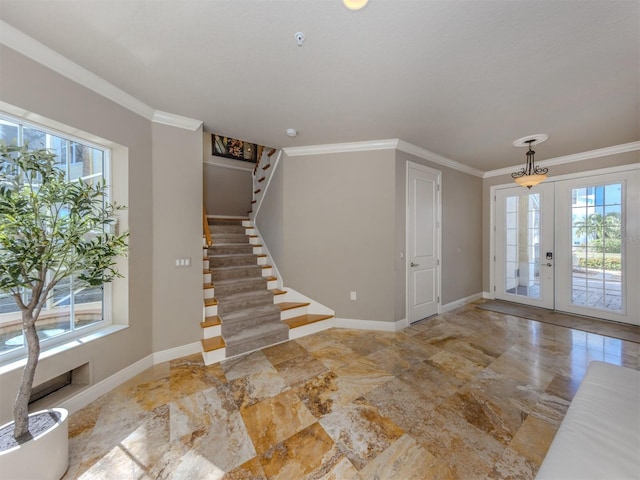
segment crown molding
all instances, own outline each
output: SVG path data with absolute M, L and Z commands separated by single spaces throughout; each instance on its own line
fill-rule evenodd
M 386 150 L 395 149 L 398 143 L 398 139 L 390 139 L 386 140 L 380 140 L 356 142 L 329 144 L 294 147 L 287 147 L 282 149 L 287 156 L 299 156 L 327 154 L 356 152 L 378 150 Z
M 484 171 L 479 170 L 435 153 L 402 140 L 398 140 L 397 149 L 404 152 L 435 163 L 444 166 L 472 175 L 480 177 L 483 177 Z
M 153 115 L 152 120 L 153 122 L 166 125 L 193 131 L 197 130 L 203 123 L 202 121 L 189 118 L 178 115 L 160 111 L 156 110 Z
M 378 150 L 398 150 L 438 164 L 452 168 L 475 176 L 482 177 L 483 172 L 442 156 L 430 151 L 399 139 L 387 139 L 380 140 L 318 145 L 283 148 L 284 153 L 290 156 L 300 156 L 341 153 L 345 153 Z
M 18 30 L 0 19 L 0 43 L 60 74 L 79 84 L 84 86 L 123 107 L 149 120 L 153 119 L 154 109 L 93 73 Z
M 547 167 L 564 164 L 596 158 L 640 150 L 640 141 L 637 141 L 609 147 L 568 155 L 540 161 L 535 163 L 541 167 Z M 486 178 L 509 174 L 518 169 L 519 165 L 485 172 L 482 178 Z
M 156 110 L 148 105 L 110 83 L 93 73 L 3 21 L 0 19 L 0 43 L 11 49 L 102 96 L 142 117 L 157 123 L 195 131 L 202 125 L 200 121 Z

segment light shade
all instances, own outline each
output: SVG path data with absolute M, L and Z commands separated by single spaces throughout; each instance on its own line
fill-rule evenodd
M 514 179 L 514 181 L 520 185 L 529 189 L 538 184 L 542 182 L 547 178 L 547 174 L 533 174 L 531 175 L 527 175 L 520 177 Z
M 359 10 L 363 8 L 367 5 L 368 1 L 369 0 L 343 0 L 344 5 L 349 9 L 352 10 Z

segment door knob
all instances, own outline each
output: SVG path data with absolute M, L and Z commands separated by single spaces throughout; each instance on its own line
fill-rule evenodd
M 420 265 L 412 262 L 410 263 L 411 267 L 415 267 Z

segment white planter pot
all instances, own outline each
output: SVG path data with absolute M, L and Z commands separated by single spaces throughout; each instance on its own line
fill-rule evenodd
M 0 452 L 0 475 L 1 479 L 22 480 L 60 480 L 65 473 L 69 463 L 68 440 L 68 411 L 61 408 L 49 409 L 60 413 L 60 419 L 55 425 L 31 440 L 13 448 Z M 48 410 L 44 410 L 30 414 L 32 416 Z

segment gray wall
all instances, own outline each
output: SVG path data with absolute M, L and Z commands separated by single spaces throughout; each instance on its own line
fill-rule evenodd
M 116 305 L 115 323 L 128 323 L 128 328 L 42 360 L 38 368 L 36 379 L 62 373 L 85 363 L 90 362 L 92 383 L 99 382 L 157 351 L 199 341 L 201 333 L 191 325 L 182 329 L 180 322 L 199 322 L 193 318 L 196 309 L 202 310 L 202 294 L 201 251 L 196 243 L 201 237 L 202 136 L 167 127 L 161 127 L 5 47 L 0 47 L 0 83 L 3 102 L 120 145 L 114 149 L 114 163 L 128 156 L 128 216 L 130 236 L 127 277 L 123 282 L 128 285 L 128 301 L 123 297 L 124 313 L 118 311 L 123 305 Z M 0 379 L 0 423 L 8 420 L 21 371 L 17 369 L 1 374 Z M 159 209 L 166 207 L 165 194 L 170 185 L 173 197 L 179 200 L 181 218 L 176 229 L 177 209 L 169 210 L 166 218 Z M 176 255 L 193 257 L 193 266 L 178 273 L 172 266 Z M 176 180 L 177 158 L 186 163 L 184 178 Z M 159 137 L 165 136 L 174 143 L 170 145 Z M 158 279 L 155 273 L 169 278 Z M 194 294 L 192 285 L 198 285 Z M 116 164 L 115 171 L 123 165 Z M 185 317 L 176 312 L 186 312 Z
M 482 286 L 482 211 L 480 199 L 482 192 L 482 179 L 400 152 L 386 150 L 288 157 L 284 155 L 257 219 L 258 227 L 282 274 L 285 285 L 298 290 L 334 310 L 338 318 L 385 321 L 397 321 L 406 318 L 406 265 L 401 257 L 406 245 L 406 161 L 410 160 L 442 171 L 442 305 L 480 293 Z M 357 291 L 357 301 L 350 301 L 350 291 Z
M 191 131 L 158 124 L 153 124 L 153 256 L 153 313 L 152 348 L 154 352 L 192 343 L 202 337 L 202 330 L 199 324 L 202 320 L 203 295 L 202 290 L 202 160 L 202 130 Z M 174 266 L 176 258 L 191 258 L 191 266 L 187 268 Z
M 248 211 L 251 207 L 253 181 L 251 170 L 238 170 L 211 164 L 205 162 L 203 166 L 204 172 L 205 203 L 207 215 L 246 216 Z
M 282 253 L 283 257 L 278 266 L 285 284 L 335 310 L 336 316 L 341 318 L 386 321 L 395 320 L 394 295 L 394 267 L 395 157 L 393 150 L 290 157 L 283 155 L 280 166 L 284 179 Z M 357 301 L 350 301 L 350 291 L 357 291 Z M 267 242 L 268 249 L 273 245 Z
M 284 260 L 284 193 L 284 173 L 283 162 L 278 162 L 277 165 L 272 164 L 271 168 L 274 169 L 271 174 L 268 189 L 254 219 L 259 232 L 262 237 L 267 248 L 277 266 L 281 265 Z
M 441 250 L 441 304 L 444 305 L 482 292 L 482 204 L 480 200 L 482 193 L 482 179 L 478 177 L 398 151 L 396 156 L 398 181 L 398 194 L 397 201 L 406 206 L 406 162 L 410 161 L 430 167 L 441 172 L 442 243 Z M 398 251 L 404 251 L 406 243 L 406 223 L 404 213 L 396 222 Z M 404 262 L 396 254 L 396 271 L 404 272 Z M 404 273 L 396 280 L 403 285 L 402 292 L 406 289 Z M 398 301 L 405 301 L 398 297 Z
M 490 215 L 492 203 L 490 196 L 490 190 L 492 186 L 503 185 L 516 185 L 509 174 L 485 178 L 483 182 L 482 201 L 482 215 L 483 227 L 482 231 L 483 239 L 483 291 L 490 292 L 491 288 L 490 283 Z M 605 168 L 632 164 L 640 162 L 640 152 L 638 151 L 624 153 L 559 165 L 549 167 L 549 180 L 552 180 L 554 176 L 566 175 L 592 171 Z M 513 171 L 519 170 L 520 166 L 516 166 Z
M 247 216 L 247 212 L 251 207 L 251 203 L 253 191 L 253 182 L 252 171 L 255 164 L 212 155 L 212 146 L 211 133 L 204 132 L 203 136 L 204 182 L 204 199 L 207 215 Z

